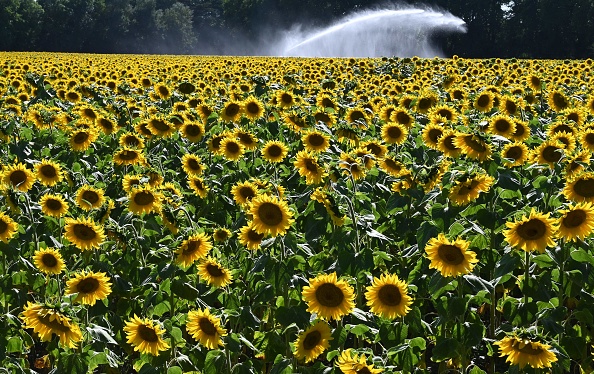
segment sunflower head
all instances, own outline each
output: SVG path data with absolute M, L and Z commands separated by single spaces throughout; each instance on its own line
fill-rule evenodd
M 38 249 L 34 254 L 33 259 L 35 265 L 42 273 L 54 275 L 59 274 L 64 271 L 65 267 L 63 259 L 60 253 L 56 249 L 52 248 Z
M 300 360 L 305 360 L 306 363 L 314 361 L 319 356 L 330 346 L 329 341 L 333 339 L 331 335 L 331 329 L 327 322 L 319 319 L 315 324 L 309 327 L 299 335 L 295 343 L 295 348 L 294 353 L 296 358 Z
M 207 257 L 198 265 L 198 273 L 199 277 L 205 280 L 208 284 L 218 288 L 226 286 L 231 283 L 233 277 L 230 271 L 224 267 L 214 259 Z
M 353 288 L 344 280 L 338 280 L 335 272 L 328 274 L 321 274 L 314 278 L 309 280 L 309 285 L 303 288 L 302 293 L 304 300 L 308 305 L 307 311 L 317 314 L 319 318 L 328 320 L 332 319 L 339 320 L 342 316 L 350 314 L 354 307 L 354 299 L 355 297 Z
M 220 318 L 217 317 L 210 313 L 209 309 L 201 309 L 197 310 L 189 311 L 186 326 L 187 332 L 202 345 L 209 349 L 215 349 L 219 346 L 225 345 L 221 338 L 227 335 L 227 330 L 221 327 Z
M 543 253 L 547 247 L 555 245 L 553 237 L 557 227 L 554 219 L 549 217 L 550 213 L 542 214 L 533 208 L 528 216 L 524 215 L 521 219 L 514 222 L 506 222 L 508 229 L 504 231 L 505 240 L 512 247 L 520 248 L 528 252 L 533 251 L 537 251 Z
M 278 197 L 265 194 L 262 194 L 255 197 L 251 202 L 249 212 L 253 218 L 254 229 L 259 233 L 273 236 L 284 235 L 291 225 L 293 221 L 293 214 L 289 208 L 287 202 L 278 198 Z
M 426 246 L 425 251 L 431 262 L 429 268 L 437 269 L 444 277 L 464 275 L 471 273 L 478 260 L 475 252 L 468 250 L 470 243 L 463 239 L 459 238 L 453 241 L 447 239 L 442 232 L 437 238 L 430 239 Z
M 382 274 L 379 278 L 374 277 L 371 285 L 367 287 L 365 295 L 367 300 L 367 304 L 370 308 L 371 312 L 386 318 L 392 319 L 406 315 L 410 310 L 410 306 L 412 303 L 412 299 L 408 294 L 407 284 L 403 281 L 399 279 L 397 275 L 393 274 Z
M 158 322 L 148 319 L 149 318 L 141 319 L 135 314 L 133 318 L 126 322 L 124 330 L 126 332 L 127 342 L 134 346 L 134 350 L 144 354 L 150 354 L 154 356 L 158 356 L 160 351 L 164 351 L 170 348 L 169 344 L 161 338 L 165 331 Z

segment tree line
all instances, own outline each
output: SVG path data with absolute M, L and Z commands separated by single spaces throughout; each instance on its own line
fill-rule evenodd
M 343 16 L 360 9 L 376 8 L 387 2 L 375 0 L 0 0 L 0 51 L 43 51 L 109 53 L 227 54 L 251 54 L 263 42 L 262 35 L 271 35 L 298 25 L 305 27 L 322 27 Z M 594 0 L 576 0 L 569 2 L 554 0 L 435 0 L 429 6 L 448 11 L 466 21 L 468 32 L 464 34 L 435 35 L 445 54 L 471 58 L 503 57 L 536 58 L 588 58 L 594 54 Z M 406 4 L 415 6 L 415 1 Z

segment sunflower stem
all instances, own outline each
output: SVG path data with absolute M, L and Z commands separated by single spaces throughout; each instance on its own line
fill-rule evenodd
M 525 267 L 524 282 L 523 286 L 524 300 L 524 307 L 527 315 L 528 310 L 527 307 L 529 299 L 528 293 L 530 285 L 530 275 L 529 271 L 530 265 L 530 252 L 526 250 L 525 255 Z
M 565 240 L 561 238 L 560 242 L 559 247 L 561 259 L 560 263 L 559 275 L 558 298 L 558 307 L 563 308 L 565 302 L 564 291 L 564 277 L 566 257 L 565 248 Z M 563 337 L 563 329 L 558 336 L 558 341 L 560 345 Z M 562 327 L 565 328 L 565 326 Z

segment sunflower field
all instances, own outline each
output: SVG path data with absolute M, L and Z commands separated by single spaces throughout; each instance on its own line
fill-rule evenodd
M 592 60 L 547 60 L 434 58 L 334 59 L 7 53 L 0 59 L 0 325 L 0 373 L 346 373 L 592 373 L 592 340 L 594 333 L 594 264 L 592 233 L 594 229 L 594 89 Z

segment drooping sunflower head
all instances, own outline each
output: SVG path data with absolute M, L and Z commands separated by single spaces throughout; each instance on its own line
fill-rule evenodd
M 202 198 L 204 198 L 207 196 L 209 189 L 202 178 L 195 176 L 191 175 L 193 176 L 188 176 L 187 181 L 189 187 L 193 190 L 196 195 Z
M 363 354 L 359 355 L 349 348 L 341 352 L 341 353 L 338 357 L 336 364 L 341 371 L 345 374 L 356 374 L 360 373 L 371 374 L 377 374 L 382 373 L 383 370 L 379 368 L 375 368 L 373 364 L 367 364 L 367 357 Z
M 82 217 L 77 219 L 70 218 L 66 218 L 66 223 L 64 229 L 64 237 L 71 243 L 81 250 L 87 250 L 99 248 L 99 246 L 105 241 L 105 236 L 103 226 L 99 225 L 89 218 Z
M 65 267 L 63 259 L 59 251 L 53 248 L 46 248 L 44 249 L 40 249 L 35 252 L 33 256 L 33 261 L 36 267 L 42 272 L 46 274 L 54 275 L 59 274 L 64 271 Z
M 293 222 L 293 214 L 289 208 L 287 202 L 275 196 L 265 194 L 261 194 L 252 199 L 249 210 L 253 220 L 254 229 L 259 233 L 269 235 L 273 237 L 280 235 L 284 235 Z
M 224 287 L 231 283 L 233 278 L 231 272 L 214 259 L 207 257 L 198 264 L 198 274 L 200 278 L 205 280 L 209 285 L 219 288 Z
M 460 237 L 453 241 L 446 238 L 444 234 L 440 233 L 437 238 L 430 239 L 425 248 L 426 254 L 431 262 L 429 268 L 437 269 L 444 277 L 457 276 L 471 273 L 478 260 L 475 252 L 469 250 L 470 243 Z
M 476 135 L 472 134 L 460 133 L 453 142 L 457 147 L 461 149 L 463 154 L 470 158 L 479 160 L 480 161 L 484 161 L 490 158 L 492 153 L 491 145 L 484 140 L 480 137 Z
M 41 305 L 28 302 L 20 316 L 24 323 L 24 328 L 32 328 L 34 332 L 38 335 L 41 341 L 50 341 L 53 335 L 57 335 L 61 345 L 70 348 L 76 348 L 78 343 L 82 340 L 82 334 L 78 325 L 70 320 L 70 318 L 53 309 L 46 308 Z
M 333 319 L 338 320 L 344 316 L 350 314 L 355 306 L 354 301 L 355 296 L 353 288 L 345 280 L 338 280 L 335 272 L 328 274 L 321 274 L 309 280 L 309 285 L 303 287 L 302 293 L 304 301 L 308 304 L 307 312 L 316 313 L 318 317 L 327 320 Z
M 116 151 L 113 156 L 113 160 L 116 165 L 142 165 L 146 164 L 146 160 L 142 150 L 131 148 L 124 147 L 124 148 Z
M 215 349 L 219 346 L 225 346 L 222 337 L 227 335 L 226 329 L 222 328 L 221 325 L 220 318 L 215 316 L 207 309 L 201 309 L 189 311 L 186 326 L 187 332 L 202 345 L 209 349 Z
M 366 288 L 365 296 L 367 300 L 367 304 L 370 308 L 371 312 L 386 318 L 392 319 L 406 315 L 410 310 L 410 306 L 412 303 L 412 299 L 408 294 L 408 287 L 406 283 L 398 278 L 396 274 L 383 274 L 379 277 L 374 277 L 371 285 Z
M 538 212 L 533 208 L 528 216 L 524 216 L 519 220 L 512 222 L 506 222 L 508 229 L 504 231 L 505 240 L 512 247 L 523 249 L 528 252 L 537 251 L 543 253 L 547 247 L 556 245 L 553 239 L 557 227 L 554 219 L 549 217 L 550 213 L 545 214 Z
M 245 149 L 249 150 L 253 150 L 257 148 L 259 143 L 259 139 L 250 131 L 241 128 L 237 128 L 233 133 L 233 135 Z
M 327 322 L 319 320 L 300 334 L 294 344 L 295 345 L 294 354 L 298 360 L 305 360 L 306 363 L 314 361 L 319 356 L 330 346 L 329 341 L 333 339 L 331 335 L 331 329 Z
M 175 261 L 185 267 L 190 266 L 195 261 L 201 258 L 205 258 L 212 248 L 212 244 L 209 237 L 203 233 L 199 233 L 192 235 L 182 242 L 176 251 L 177 256 Z
M 500 357 L 507 356 L 506 361 L 513 365 L 518 365 L 522 369 L 527 365 L 533 368 L 539 369 L 552 367 L 552 364 L 558 360 L 555 354 L 550 350 L 551 346 L 540 342 L 522 338 L 515 336 L 507 336 L 493 344 L 499 346 L 500 353 Z
M 78 302 L 87 305 L 94 305 L 97 300 L 105 299 L 111 292 L 111 285 L 109 277 L 104 272 L 95 272 L 91 271 L 87 272 L 85 270 L 75 274 L 73 278 L 67 281 L 66 290 L 66 294 L 78 294 L 72 302 Z
M 466 205 L 478 198 L 481 192 L 487 192 L 494 182 L 494 178 L 489 175 L 483 174 L 474 175 L 464 180 L 457 181 L 450 191 L 449 198 L 453 205 Z
M 157 322 L 147 318 L 141 319 L 135 314 L 133 318 L 126 322 L 124 330 L 126 332 L 127 342 L 134 346 L 134 350 L 139 352 L 142 354 L 150 354 L 154 356 L 158 356 L 160 351 L 164 351 L 170 348 L 169 344 L 163 340 L 162 336 L 165 331 L 161 325 Z

